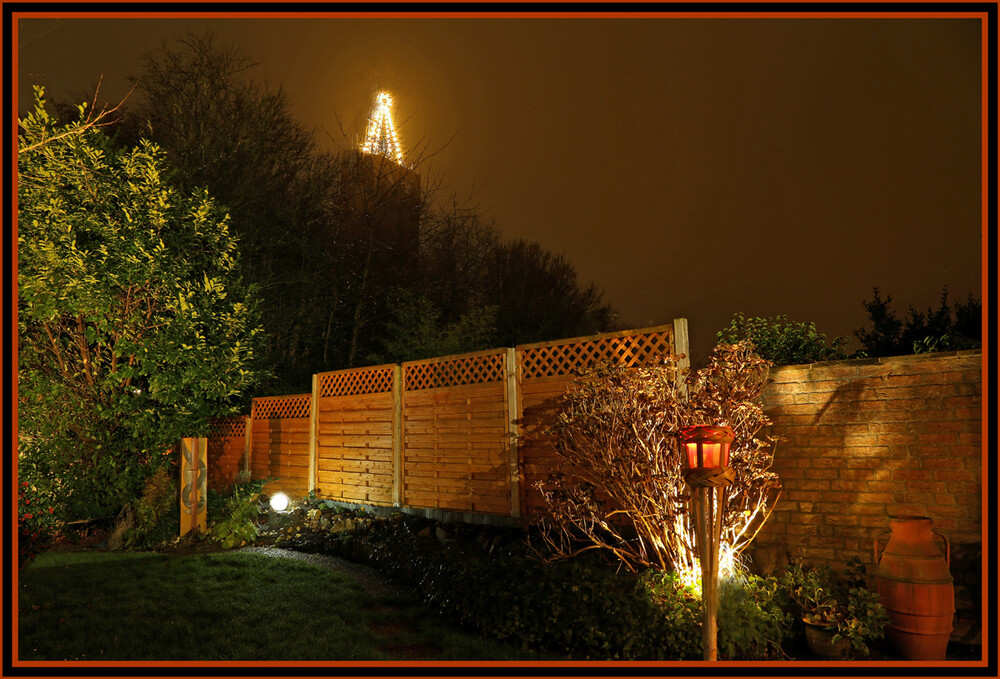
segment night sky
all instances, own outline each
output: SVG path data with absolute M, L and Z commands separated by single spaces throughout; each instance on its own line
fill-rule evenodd
M 908 306 L 936 308 L 942 286 L 948 284 L 952 301 L 981 295 L 981 27 L 978 19 L 639 18 L 336 18 L 178 19 L 37 19 L 20 21 L 18 65 L 20 111 L 31 105 L 31 84 L 44 84 L 52 98 L 80 98 L 103 75 L 102 93 L 114 103 L 124 96 L 145 52 L 189 32 L 214 31 L 219 44 L 239 43 L 259 65 L 253 75 L 285 88 L 300 123 L 314 130 L 323 147 L 353 145 L 360 137 L 377 90 L 392 92 L 403 148 L 419 146 L 434 155 L 419 171 L 494 219 L 504 237 L 532 239 L 572 260 L 584 282 L 596 282 L 628 327 L 646 327 L 688 317 L 694 358 L 702 357 L 735 312 L 815 321 L 827 336 L 848 335 L 868 322 L 862 305 L 876 285 L 893 298 L 900 317 Z

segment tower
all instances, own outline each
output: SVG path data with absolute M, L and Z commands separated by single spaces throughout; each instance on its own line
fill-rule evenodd
M 364 142 L 346 158 L 343 189 L 342 193 L 349 226 L 359 240 L 371 242 L 371 253 L 383 285 L 395 285 L 412 278 L 416 269 L 420 218 L 422 205 L 420 176 L 403 164 L 403 152 L 392 118 L 392 96 L 384 91 L 378 93 L 368 123 Z

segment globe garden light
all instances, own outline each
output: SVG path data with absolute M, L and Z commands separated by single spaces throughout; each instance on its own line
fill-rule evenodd
M 289 498 L 284 492 L 277 492 L 270 496 L 270 508 L 278 513 L 286 511 L 289 505 Z

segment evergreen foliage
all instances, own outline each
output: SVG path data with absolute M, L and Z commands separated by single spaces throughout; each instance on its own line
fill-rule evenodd
M 494 346 L 496 308 L 492 307 L 479 308 L 460 315 L 454 322 L 447 323 L 442 320 L 440 311 L 429 298 L 405 289 L 398 289 L 389 302 L 391 316 L 379 341 L 382 348 L 382 352 L 369 355 L 369 363 L 376 364 L 407 361 L 463 353 Z
M 872 327 L 856 329 L 855 334 L 862 346 L 858 356 L 876 357 L 979 348 L 981 344 L 982 322 L 982 300 L 969 295 L 965 303 L 958 302 L 952 307 L 948 301 L 948 291 L 946 285 L 941 292 L 940 305 L 936 310 L 928 308 L 925 314 L 910 306 L 905 322 L 897 317 L 892 305 L 891 295 L 882 300 L 879 288 L 873 288 L 873 299 L 863 303 Z
M 180 437 L 206 434 L 208 418 L 232 412 L 241 395 L 258 381 L 257 350 L 260 339 L 254 293 L 240 281 L 237 248 L 226 217 L 204 190 L 184 192 L 169 185 L 163 154 L 154 144 L 143 142 L 129 150 L 116 150 L 98 127 L 85 125 L 85 106 L 80 106 L 78 122 L 60 124 L 45 111 L 43 92 L 37 88 L 35 110 L 19 121 L 18 192 L 18 304 L 19 472 L 68 519 L 108 516 L 142 495 L 146 480 L 169 460 L 169 449 Z

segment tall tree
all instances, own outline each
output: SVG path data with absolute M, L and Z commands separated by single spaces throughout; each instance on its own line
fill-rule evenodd
M 595 332 L 613 327 L 613 315 L 594 287 L 579 287 L 572 264 L 532 243 L 502 244 L 494 229 L 470 209 L 431 207 L 440 182 L 419 177 L 417 171 L 434 155 L 417 145 L 402 165 L 397 157 L 346 149 L 330 154 L 320 153 L 311 134 L 295 122 L 284 94 L 250 78 L 253 64 L 240 48 L 219 46 L 210 36 L 186 36 L 175 49 L 166 47 L 148 56 L 138 77 L 139 104 L 132 107 L 119 136 L 125 142 L 146 136 L 161 145 L 179 170 L 174 179 L 181 187 L 206 186 L 229 212 L 234 230 L 241 236 L 244 269 L 261 290 L 266 362 L 275 377 L 264 389 L 273 394 L 307 390 L 311 373 L 363 364 L 369 356 L 384 354 L 386 336 L 413 321 L 414 313 L 400 313 L 398 290 L 406 290 L 433 303 L 436 333 L 475 320 L 476 331 L 459 333 L 467 339 L 493 337 L 504 343 Z M 482 311 L 495 306 L 499 336 L 485 326 L 494 317 Z
M 343 362 L 350 367 L 355 366 L 372 347 L 380 329 L 388 319 L 387 299 L 392 289 L 416 287 L 418 275 L 417 260 L 421 217 L 424 213 L 426 196 L 414 171 L 384 156 L 347 150 L 342 156 L 345 160 L 341 177 L 339 222 L 344 232 L 343 249 L 352 264 L 345 286 L 347 346 Z
M 493 221 L 487 222 L 473 209 L 460 205 L 455 200 L 451 204 L 436 208 L 422 226 L 420 253 L 421 291 L 438 307 L 444 322 L 454 322 L 464 315 L 489 305 L 488 282 L 490 264 L 501 243 L 501 239 Z
M 222 212 L 204 190 L 182 191 L 168 185 L 164 153 L 148 141 L 125 151 L 116 150 L 99 128 L 88 126 L 82 106 L 78 122 L 62 125 L 46 113 L 41 89 L 36 92 L 36 109 L 19 122 L 18 187 L 18 343 L 19 473 L 72 519 L 113 512 L 140 496 L 145 480 L 170 461 L 167 449 L 181 437 L 206 433 L 208 418 L 232 412 L 241 396 L 259 380 L 256 357 L 261 336 L 253 294 L 240 279 L 236 241 Z
M 270 392 L 307 389 L 310 375 L 324 368 L 324 354 L 329 358 L 331 341 L 329 316 L 340 307 L 344 261 L 341 245 L 344 236 L 338 222 L 340 170 L 338 157 L 318 152 L 312 134 L 293 119 L 286 93 L 250 78 L 253 64 L 241 48 L 218 45 L 211 35 L 187 35 L 173 49 L 167 46 L 147 55 L 137 79 L 139 100 L 130 110 L 119 138 L 127 145 L 142 137 L 161 145 L 177 172 L 173 179 L 181 188 L 207 187 L 230 214 L 232 226 L 241 239 L 241 254 L 247 275 L 260 286 L 266 338 L 265 359 L 275 378 L 268 386 Z
M 613 329 L 614 316 L 609 307 L 602 304 L 602 292 L 594 285 L 580 286 L 574 266 L 563 256 L 546 250 L 537 242 L 529 242 L 522 239 L 500 244 L 493 252 L 488 265 L 486 296 L 498 309 L 497 327 L 499 340 L 506 346 L 597 332 Z

